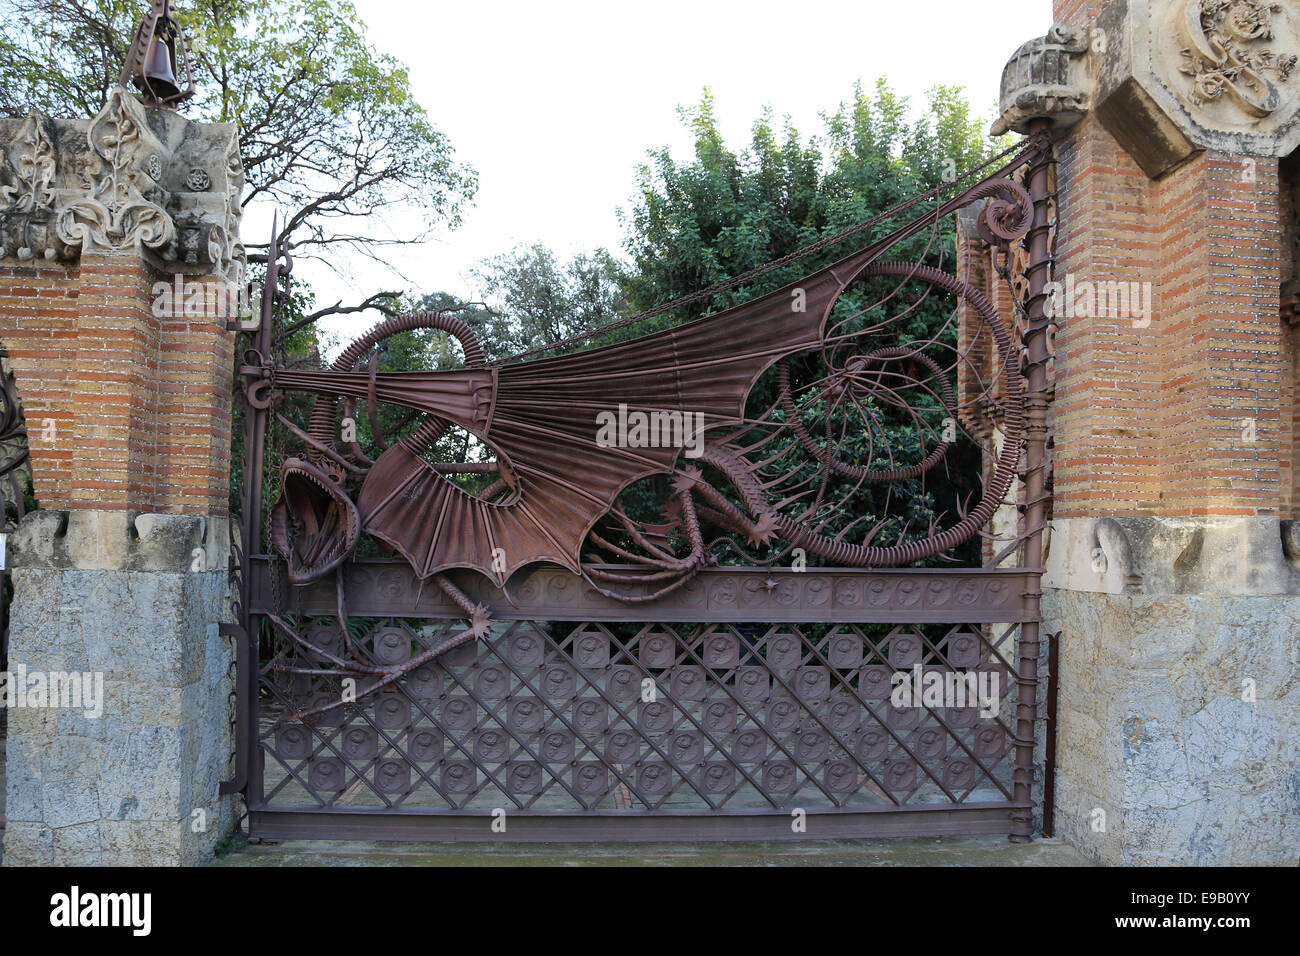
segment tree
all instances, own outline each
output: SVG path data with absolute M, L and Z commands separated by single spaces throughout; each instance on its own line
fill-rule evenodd
M 722 142 L 713 94 L 706 88 L 699 105 L 678 111 L 695 138 L 694 157 L 686 163 L 676 160 L 667 147 L 651 150 L 639 171 L 632 208 L 620 212 L 627 234 L 625 246 L 635 266 L 627 285 L 629 301 L 638 310 L 678 298 L 746 272 L 893 207 L 901 201 L 935 187 L 990 155 L 991 146 L 959 89 L 939 86 L 930 92 L 926 111 L 916 120 L 908 120 L 908 102 L 879 79 L 872 98 L 857 84 L 852 101 L 823 116 L 825 135 L 804 140 L 787 119 L 778 131 L 769 108 L 752 126 L 750 148 L 736 153 Z M 725 308 L 787 283 L 848 251 L 842 246 L 783 268 L 694 308 L 694 315 Z M 944 228 L 945 252 L 951 259 L 953 234 L 951 222 Z M 892 223 L 882 223 L 877 233 L 884 234 Z M 915 243 L 903 252 L 919 251 Z
M 345 0 L 210 0 L 181 6 L 175 12 L 188 37 L 199 93 L 182 107 L 189 117 L 214 122 L 237 122 L 247 184 L 243 205 L 265 198 L 287 210 L 282 229 L 298 257 L 318 257 L 333 265 L 339 252 L 359 252 L 379 259 L 386 244 L 422 241 L 437 222 L 455 225 L 476 187 L 476 172 L 455 160 L 453 149 L 411 94 L 407 69 L 369 45 L 355 8 Z M 0 0 L 0 114 L 21 115 L 34 107 L 55 115 L 90 116 L 99 111 L 117 77 L 145 4 L 138 0 Z M 367 228 L 372 214 L 401 205 L 424 211 L 425 231 L 399 240 L 381 237 Z M 392 312 L 396 293 L 370 295 L 364 306 Z M 363 304 L 338 304 L 318 314 L 359 311 Z M 248 250 L 264 250 L 266 245 L 250 241 Z
M 550 249 L 540 243 L 529 245 L 519 245 L 507 253 L 486 259 L 472 272 L 494 310 L 475 315 L 489 357 L 498 358 L 554 343 L 617 319 L 626 307 L 623 286 L 627 279 L 622 265 L 606 249 L 596 249 L 592 254 L 577 254 L 561 264 Z

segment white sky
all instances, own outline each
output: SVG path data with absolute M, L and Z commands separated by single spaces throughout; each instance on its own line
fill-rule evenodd
M 1003 64 L 1020 43 L 1045 33 L 1051 22 L 1051 0 L 1001 0 L 993 5 L 965 0 L 883 0 L 725 3 L 675 0 L 636 5 L 616 2 L 429 2 L 425 0 L 354 0 L 374 46 L 409 65 L 415 96 L 453 144 L 458 159 L 477 167 L 481 184 L 459 230 L 443 231 L 436 242 L 392 252 L 391 259 L 409 283 L 359 257 L 348 263 L 348 277 L 338 278 L 316 263 L 302 262 L 299 271 L 316 288 L 319 305 L 356 300 L 382 288 L 446 291 L 467 299 L 478 297 L 468 272 L 480 258 L 506 251 L 518 242 L 543 241 L 561 257 L 603 245 L 622 255 L 617 207 L 629 205 L 636 170 L 648 148 L 669 144 L 676 156 L 689 157 L 691 143 L 675 107 L 697 103 L 704 86 L 712 86 L 728 144 L 747 145 L 750 124 L 768 104 L 778 120 L 788 113 L 803 136 L 821 132 L 820 114 L 847 100 L 859 78 L 869 88 L 883 75 L 895 90 L 921 104 L 926 89 L 939 84 L 962 85 L 977 111 L 991 115 Z M 379 318 L 373 313 L 322 322 L 349 340 Z M 269 231 L 269 210 L 250 210 L 243 228 L 249 242 Z M 409 234 L 416 230 L 390 215 L 388 231 Z

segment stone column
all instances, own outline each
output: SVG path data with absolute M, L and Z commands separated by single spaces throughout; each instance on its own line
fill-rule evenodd
M 203 861 L 236 821 L 232 798 L 219 796 L 220 781 L 231 776 L 231 646 L 218 632 L 228 608 L 230 407 L 233 341 L 244 262 L 237 239 L 243 179 L 233 124 L 201 125 L 166 110 L 147 110 L 120 86 L 92 120 L 57 120 L 35 113 L 22 120 L 0 120 L 0 141 L 6 144 L 0 192 L 10 204 L 0 212 L 0 340 L 10 357 L 24 407 L 38 511 L 28 516 L 8 544 L 14 591 L 10 622 L 10 696 L 25 689 L 29 705 L 39 675 L 73 675 L 94 697 L 75 706 L 52 697 L 42 706 L 11 706 L 8 712 L 4 864 L 189 864 Z
M 1293 864 L 1300 855 L 1300 565 L 1283 548 L 1291 532 L 1294 358 L 1285 347 L 1279 288 L 1293 273 L 1279 196 L 1279 160 L 1300 145 L 1300 13 L 1293 6 L 1240 0 L 1207 6 L 1196 0 L 1113 0 L 1108 4 L 1059 0 L 1053 33 L 1018 50 L 1004 73 L 1000 129 L 1022 129 L 1035 115 L 1053 118 L 1058 131 L 1060 229 L 1057 239 L 1054 510 L 1044 584 L 1045 631 L 1061 634 L 1056 828 L 1096 860 L 1122 864 Z

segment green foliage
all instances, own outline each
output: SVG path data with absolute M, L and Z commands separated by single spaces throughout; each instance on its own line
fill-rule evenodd
M 221 838 L 214 846 L 214 855 L 216 859 L 221 859 L 232 854 L 243 852 L 248 842 L 247 837 L 241 832 L 236 831 Z
M 881 81 L 870 96 L 856 86 L 852 101 L 823 116 L 824 134 L 805 139 L 788 121 L 777 127 L 769 109 L 752 126 L 749 147 L 737 152 L 724 143 L 714 100 L 708 89 L 696 107 L 679 111 L 696 141 L 691 159 L 680 162 L 665 148 L 652 151 L 637 177 L 638 191 L 631 210 L 622 213 L 631 269 L 603 250 L 562 263 L 545 245 L 520 246 L 483 262 L 475 274 L 492 308 L 458 312 L 480 334 L 490 360 L 547 345 L 757 268 L 939 186 L 986 159 L 993 151 L 960 91 L 942 86 L 930 92 L 922 114 L 913 118 L 907 102 Z M 863 533 L 888 514 L 873 543 L 883 545 L 924 537 L 932 523 L 952 524 L 960 502 L 976 489 L 967 476 L 979 474 L 979 449 L 965 441 L 949 456 L 952 471 L 934 470 L 922 480 L 867 484 L 843 491 L 850 507 L 844 518 Z M 845 293 L 831 318 L 846 332 L 889 322 L 860 349 L 936 339 L 936 361 L 951 366 L 943 347 L 956 344 L 951 299 L 921 285 L 882 279 L 859 283 Z M 842 459 L 879 471 L 899 468 L 925 459 L 944 413 L 938 401 L 922 393 L 911 396 L 923 422 L 894 407 L 863 399 L 870 423 L 843 410 L 830 416 Z M 735 305 L 797 279 L 914 218 L 925 206 L 881 220 L 874 231 L 790 264 L 728 292 L 631 327 L 592 335 L 582 347 L 595 347 Z M 890 256 L 950 267 L 955 251 L 954 223 L 946 217 L 934 236 L 922 234 L 892 250 Z M 628 488 L 621 500 L 630 515 L 653 522 L 668 488 L 660 476 Z M 826 410 L 813 387 L 799 387 L 825 373 L 813 361 L 795 360 L 796 398 L 810 427 Z M 776 394 L 770 374 L 752 392 L 749 413 L 755 418 L 767 412 Z M 442 460 L 481 460 L 468 440 L 459 448 L 438 448 Z M 420 309 L 447 308 L 452 298 L 438 293 L 421 300 Z M 892 305 L 871 305 L 894 292 Z M 816 470 L 807 460 L 802 466 L 810 479 Z M 426 347 L 424 367 L 443 367 L 431 361 Z M 775 559 L 776 549 L 757 555 Z M 977 541 L 966 556 L 977 557 Z
M 518 245 L 508 253 L 485 259 L 473 274 L 494 306 L 493 314 L 480 313 L 469 320 L 481 322 L 479 329 L 489 358 L 498 358 L 559 341 L 617 319 L 626 306 L 622 285 L 628 280 L 621 265 L 605 248 L 589 254 L 578 254 L 562 264 L 546 246 L 536 242 L 532 246 Z
M 774 261 L 951 181 L 995 152 L 959 89 L 938 86 L 928 94 L 925 108 L 913 119 L 908 102 L 881 80 L 870 95 L 857 85 L 851 101 L 824 115 L 822 135 L 804 138 L 788 119 L 778 126 L 767 109 L 752 126 L 748 147 L 738 152 L 724 143 L 712 93 L 706 89 L 698 105 L 679 112 L 694 137 L 693 156 L 682 162 L 666 148 L 653 150 L 639 172 L 633 206 L 621 213 L 633 262 L 624 282 L 629 304 L 638 311 L 683 297 Z M 846 521 L 858 521 L 859 535 L 889 514 L 873 543 L 884 545 L 923 537 L 932 522 L 949 525 L 972 488 L 966 475 L 979 474 L 979 449 L 966 440 L 949 456 L 950 471 L 937 469 L 921 480 L 848 487 Z M 880 280 L 857 283 L 844 293 L 830 317 L 842 333 L 890 323 L 860 346 L 862 353 L 881 346 L 936 340 L 935 360 L 950 367 L 955 335 L 951 296 L 928 294 L 921 283 L 903 283 L 890 305 L 872 306 L 899 283 Z M 918 406 L 933 406 L 921 425 L 897 408 L 864 402 L 866 418 L 838 413 L 830 420 L 844 461 L 882 471 L 921 461 L 937 439 L 934 433 L 943 414 L 937 401 L 911 395 Z M 908 222 L 928 207 L 923 206 L 885 217 L 868 232 L 776 269 L 739 287 L 638 326 L 639 333 L 733 306 L 792 282 Z M 893 248 L 889 257 L 951 268 L 955 253 L 955 223 L 947 216 L 934 236 L 925 232 Z M 816 360 L 794 362 L 795 397 L 807 425 L 825 427 L 812 385 L 826 373 Z M 771 373 L 753 389 L 748 413 L 756 417 L 765 413 L 777 395 Z M 629 506 L 652 503 L 653 488 L 631 489 Z M 978 556 L 978 542 L 968 545 L 966 559 Z
M 910 197 L 933 188 L 990 155 L 992 149 L 959 89 L 939 86 L 929 93 L 927 107 L 917 119 L 908 119 L 908 103 L 880 79 L 872 97 L 856 85 L 852 101 L 823 116 L 825 134 L 804 139 L 787 119 L 778 130 L 769 109 L 753 124 L 749 148 L 736 152 L 723 143 L 713 95 L 706 89 L 698 106 L 678 111 L 695 138 L 693 158 L 681 163 L 666 147 L 649 151 L 649 162 L 639 167 L 634 205 L 621 214 L 627 233 L 626 248 L 635 266 L 626 284 L 630 305 L 639 310 L 692 293 L 748 271 L 888 209 Z M 753 284 L 725 293 L 693 310 L 697 315 L 734 305 L 781 286 L 850 251 L 843 246 L 774 271 Z M 952 257 L 952 226 L 946 223 L 943 252 Z M 896 253 L 904 258 L 921 251 L 916 240 Z M 877 236 L 903 219 L 881 223 Z

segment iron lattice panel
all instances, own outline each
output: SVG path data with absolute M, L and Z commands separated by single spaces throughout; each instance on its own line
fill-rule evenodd
M 340 699 L 339 677 L 287 673 L 285 666 L 322 668 L 322 662 L 282 637 L 261 673 L 262 702 L 258 736 L 262 773 L 249 795 L 256 810 L 516 811 L 542 814 L 581 811 L 720 812 L 1004 806 L 1011 798 L 1017 625 L 790 625 L 545 623 L 518 621 L 499 625 L 487 640 L 470 643 L 371 694 L 360 680 L 357 701 L 301 721 L 291 715 Z M 998 681 L 999 713 L 984 718 L 977 707 L 894 707 L 890 702 L 891 676 L 919 665 L 927 671 Z M 361 652 L 378 665 L 398 664 L 462 627 L 459 621 L 377 623 L 357 640 Z M 333 619 L 304 619 L 297 624 L 315 647 L 335 654 L 344 640 Z

